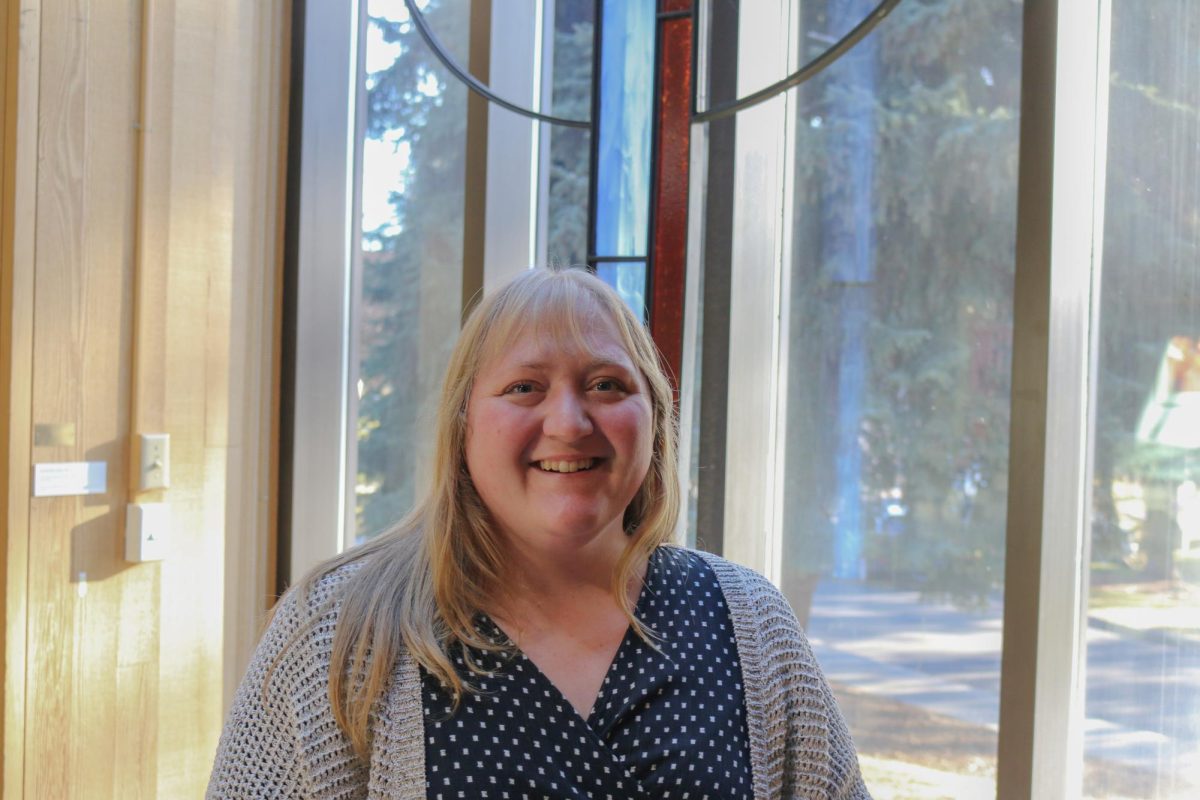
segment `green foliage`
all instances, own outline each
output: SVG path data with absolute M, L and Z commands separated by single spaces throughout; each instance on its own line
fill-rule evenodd
M 589 173 L 590 135 L 588 130 L 555 126 L 551 131 L 551 168 L 549 182 L 547 257 L 551 265 L 585 264 L 587 253 L 587 219 L 589 204 Z M 580 12 L 591 11 L 591 4 L 560 3 L 555 25 L 553 100 L 555 114 L 568 119 L 587 120 L 591 114 L 593 21 Z M 563 10 L 574 10 L 575 16 L 564 14 Z
M 789 515 L 805 520 L 788 534 L 793 557 L 823 569 L 829 567 L 838 487 L 829 472 L 836 459 L 837 439 L 828 433 L 837 423 L 843 336 L 863 336 L 869 359 L 859 442 L 863 452 L 862 507 L 869 576 L 953 597 L 966 604 L 982 603 L 1002 575 L 1017 162 L 1021 8 L 1018 4 L 932 0 L 902 3 L 875 33 L 878 64 L 874 85 L 860 85 L 852 75 L 853 59 L 868 57 L 860 48 L 802 89 L 798 98 L 796 245 L 792 326 L 794 332 L 789 425 Z M 874 250 L 874 271 L 866 286 L 839 284 L 846 266 L 817 257 L 845 257 L 822 241 L 870 236 Z M 853 167 L 869 146 L 875 158 L 868 220 L 856 213 Z M 868 292 L 871 323 L 863 330 L 843 331 L 843 318 L 852 292 Z M 889 517 L 884 510 L 896 493 L 905 515 Z M 819 30 L 824 17 L 817 12 L 807 23 Z
M 398 56 L 389 66 L 366 77 L 366 136 L 410 151 L 408 166 L 389 198 L 394 217 L 378 229 L 364 231 L 358 337 L 361 391 L 358 432 L 358 531 L 369 536 L 398 520 L 412 505 L 427 462 L 421 446 L 432 423 L 441 375 L 458 326 L 461 283 L 466 89 L 437 62 L 410 22 L 371 16 L 369 23 L 388 42 L 399 46 Z M 465 51 L 469 4 L 460 0 L 432 0 L 424 11 L 437 34 L 454 53 Z
M 799 523 L 789 535 L 793 555 L 822 570 L 829 565 L 837 487 L 829 473 L 834 462 L 842 336 L 866 336 L 870 362 L 862 424 L 864 525 L 871 576 L 971 604 L 984 602 L 1003 578 L 1020 76 L 1021 4 L 964 0 L 917 0 L 901 4 L 877 32 L 879 67 L 874 87 L 856 86 L 840 63 L 802 90 L 798 98 L 796 249 L 792 329 L 797 332 L 790 374 L 789 500 Z M 1200 473 L 1196 453 L 1164 453 L 1136 440 L 1134 433 L 1169 337 L 1200 333 L 1200 79 L 1187 37 L 1200 26 L 1195 4 L 1165 2 L 1148 11 L 1133 3 L 1114 3 L 1106 189 L 1094 448 L 1096 529 L 1095 556 L 1116 559 L 1124 545 L 1111 492 L 1114 478 L 1161 484 Z M 872 236 L 876 267 L 866 288 L 839 285 L 845 264 L 820 259 L 823 237 Z M 863 118 L 871 121 L 867 141 L 875 156 L 869 219 L 858 218 L 853 202 L 852 166 L 863 155 Z M 841 329 L 847 293 L 866 290 L 871 297 L 870 329 L 848 334 Z M 881 514 L 881 497 L 901 490 L 906 513 L 900 520 Z M 820 27 L 819 3 L 808 23 Z
M 378 229 L 364 231 L 358 344 L 362 385 L 358 419 L 358 531 L 368 536 L 389 526 L 409 510 L 424 479 L 428 459 L 424 449 L 435 414 L 441 376 L 458 329 L 461 287 L 466 119 L 466 89 L 442 67 L 405 15 L 370 17 L 369 24 L 386 44 L 398 46 L 397 58 L 385 68 L 366 76 L 366 137 L 409 151 L 409 165 L 389 196 L 393 217 Z M 551 260 L 582 264 L 586 254 L 588 167 L 588 132 L 554 127 L 552 131 L 548 247 Z M 556 15 L 553 112 L 568 118 L 587 119 L 590 113 L 592 3 L 559 2 Z M 469 0 L 431 0 L 423 12 L 441 42 L 462 61 L 467 48 Z

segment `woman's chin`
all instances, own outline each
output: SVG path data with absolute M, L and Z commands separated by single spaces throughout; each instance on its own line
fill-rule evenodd
M 606 543 L 623 544 L 625 537 L 621 522 L 621 517 L 605 519 L 594 514 L 574 513 L 561 513 L 548 517 L 537 529 L 515 534 L 529 546 L 551 550 L 563 548 L 580 549 L 589 549 L 595 547 L 603 547 Z

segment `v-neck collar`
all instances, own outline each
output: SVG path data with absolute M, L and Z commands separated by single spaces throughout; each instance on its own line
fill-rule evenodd
M 646 661 L 641 667 L 643 678 L 646 671 L 656 677 L 652 689 L 662 686 L 671 680 L 678 667 L 662 650 L 666 642 L 659 642 L 658 649 L 648 646 L 631 625 L 627 626 L 625 633 L 608 666 L 598 691 L 586 716 L 579 712 L 555 683 L 520 648 L 489 615 L 481 612 L 479 616 L 494 640 L 511 649 L 512 658 L 528 665 L 535 680 L 588 730 L 594 735 L 599 743 L 607 745 L 607 736 L 623 717 L 649 695 L 638 690 L 647 682 L 618 682 L 615 673 L 619 665 L 635 656 Z M 650 554 L 634 611 L 635 615 L 649 631 L 656 634 L 657 613 L 650 614 L 649 597 L 662 594 L 664 548 L 658 548 Z
M 587 719 L 589 727 L 607 743 L 612 732 L 626 716 L 672 681 L 679 666 L 666 654 L 669 644 L 661 635 L 660 624 L 661 604 L 650 603 L 650 598 L 663 596 L 665 587 L 664 549 L 658 548 L 650 557 L 635 613 L 655 642 L 655 646 L 650 645 L 630 626 L 604 677 Z

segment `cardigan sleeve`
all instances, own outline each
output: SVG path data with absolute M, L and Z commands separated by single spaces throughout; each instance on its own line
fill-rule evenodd
M 847 725 L 834 696 L 832 690 L 824 676 L 807 640 L 796 622 L 796 631 L 805 652 L 805 659 L 818 681 L 827 728 L 827 737 L 831 784 L 829 795 L 836 800 L 872 800 L 862 777 L 856 751 Z M 799 737 L 794 732 L 789 741 L 798 741 Z M 780 594 L 778 599 L 786 604 L 786 600 Z M 790 604 L 786 610 L 791 615 Z
M 733 621 L 742 666 L 756 798 L 823 800 L 871 800 L 863 782 L 851 736 L 829 686 L 791 608 L 781 593 L 766 579 L 752 570 L 704 553 L 718 575 Z
M 329 600 L 332 578 L 323 579 L 308 597 L 300 597 L 297 591 L 290 592 L 281 600 L 238 689 L 221 736 L 206 796 L 208 800 L 246 798 L 358 798 L 366 795 L 366 776 L 346 738 L 333 718 L 328 699 L 328 680 L 332 637 L 337 615 Z

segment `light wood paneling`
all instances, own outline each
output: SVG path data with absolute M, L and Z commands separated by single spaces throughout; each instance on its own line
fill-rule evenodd
M 154 701 L 137 695 L 140 684 L 123 679 L 117 665 L 121 629 L 155 623 L 153 615 L 121 616 L 155 599 L 157 565 L 125 565 L 120 549 L 126 498 L 131 366 L 132 234 L 134 227 L 134 121 L 137 108 L 138 7 L 131 3 L 107 3 L 102 12 L 85 2 L 60 2 L 42 6 L 34 307 L 33 422 L 75 424 L 76 444 L 35 448 L 34 461 L 99 461 L 108 464 L 108 493 L 101 496 L 33 499 L 30 515 L 25 797 L 138 796 L 129 790 L 146 782 L 131 765 L 117 762 L 116 742 L 121 739 L 150 740 L 155 717 L 126 721 L 133 727 L 115 729 L 117 709 Z M 154 665 L 155 630 L 137 632 L 151 640 L 135 650 L 132 664 Z
M 233 139 L 241 145 L 235 154 L 232 295 L 229 362 L 230 390 L 228 485 L 245 489 L 227 494 L 227 516 L 225 625 L 222 709 L 227 709 L 261 632 L 261 624 L 274 599 L 275 538 L 254 533 L 275 530 L 277 464 L 262 453 L 276 454 L 278 437 L 280 303 L 282 299 L 282 269 L 285 169 L 290 23 L 283 5 L 234 3 L 242 20 L 236 44 L 240 51 L 255 56 L 251 72 L 262 77 L 240 94 L 239 127 Z
M 231 146 L 222 115 L 232 115 L 226 86 L 220 84 L 220 18 L 227 12 L 222 3 L 180 3 L 176 3 L 171 52 L 175 64 L 170 96 L 172 102 L 169 265 L 172 283 L 165 335 L 169 352 L 164 373 L 169 387 L 165 412 L 173 438 L 173 467 L 179 468 L 179 486 L 171 489 L 173 511 L 186 523 L 176 527 L 172 558 L 163 562 L 164 580 L 172 590 L 163 594 L 161 614 L 173 624 L 163 629 L 161 719 L 159 795 L 163 797 L 183 796 L 202 782 L 210 765 L 190 756 L 210 743 L 220 726 L 222 586 L 212 578 L 223 573 L 222 541 L 213 541 L 208 531 L 224 528 L 224 453 L 219 450 L 226 442 L 228 343 L 228 286 L 231 257 L 229 238 Z
M 259 633 L 259 623 L 269 603 L 270 488 L 277 363 L 274 359 L 281 200 L 283 85 L 286 20 L 284 2 L 194 1 L 174 4 L 170 44 L 162 47 L 173 63 L 170 95 L 168 290 L 165 324 L 165 421 L 172 436 L 173 484 L 169 494 L 177 523 L 173 557 L 163 562 L 162 626 L 159 691 L 158 796 L 189 797 L 205 784 L 225 708 Z
M 0 507 L 4 511 L 0 521 L 6 534 L 0 551 L 5 611 L 4 644 L 3 797 L 20 797 L 24 779 L 25 664 L 26 660 L 28 536 L 30 476 L 32 339 L 33 335 L 33 282 L 34 230 L 38 101 L 40 1 L 8 2 L 3 7 L 4 116 L 0 200 L 0 420 Z
M 135 438 L 131 443 L 129 482 L 140 502 L 167 500 L 163 492 L 137 493 L 140 467 L 137 433 L 167 433 L 165 410 L 167 392 L 166 377 L 168 343 L 166 337 L 171 270 L 169 266 L 172 204 L 171 179 L 173 80 L 175 66 L 173 46 L 174 4 L 141 0 L 140 11 L 139 69 L 135 78 L 138 95 L 134 129 L 136 180 L 134 185 L 136 216 L 134 236 L 133 340 L 131 425 Z
M 202 794 L 227 701 L 251 651 L 270 597 L 279 302 L 288 3 L 284 0 L 71 0 L 53 3 L 14 0 L 5 7 L 3 191 L 3 297 L 0 305 L 5 457 L 3 468 L 5 646 L 4 797 L 196 798 Z M 123 524 L 127 502 L 170 502 L 173 521 L 169 557 L 160 563 L 129 564 L 123 560 Z M 29 499 L 33 462 L 102 461 L 108 465 L 108 492 L 100 496 Z M 171 487 L 137 492 L 136 436 L 160 431 L 171 435 Z M 75 443 L 31 447 L 33 423 L 74 424 Z

